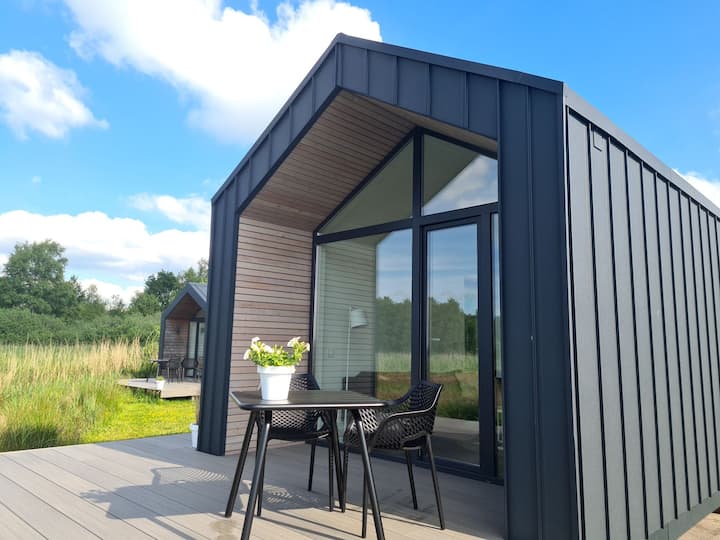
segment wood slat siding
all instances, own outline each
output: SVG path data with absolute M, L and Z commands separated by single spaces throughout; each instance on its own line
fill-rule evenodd
M 189 324 L 187 320 L 173 319 L 168 318 L 165 322 L 164 332 L 163 351 L 160 351 L 160 357 L 165 358 L 176 355 L 185 356 L 187 351 L 189 328 Z
M 258 389 L 259 379 L 255 364 L 242 358 L 253 336 L 259 336 L 266 343 L 285 343 L 291 337 L 299 335 L 307 341 L 309 334 L 310 285 L 312 234 L 282 225 L 261 222 L 242 216 L 238 226 L 238 243 L 236 273 L 235 306 L 232 328 L 232 348 L 230 378 L 230 391 Z M 227 420 L 226 453 L 238 453 L 249 415 L 229 399 Z M 307 371 L 307 361 L 303 361 L 296 369 L 300 373 Z M 258 281 L 258 275 L 262 276 L 262 281 Z
M 615 139 L 570 108 L 567 113 L 569 236 L 570 247 L 571 325 L 573 345 L 580 502 L 583 539 L 673 538 L 719 500 L 718 431 L 720 424 L 720 373 L 717 311 L 720 306 L 717 218 L 708 208 L 680 189 Z
M 346 92 L 340 92 L 259 193 L 244 211 L 243 216 L 266 223 L 277 223 L 297 228 L 302 231 L 313 231 L 382 160 L 413 128 L 414 124 L 398 115 L 390 113 L 371 101 L 354 96 Z M 262 235 L 261 229 L 252 232 Z

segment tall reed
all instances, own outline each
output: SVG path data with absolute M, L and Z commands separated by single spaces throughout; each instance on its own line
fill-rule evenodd
M 95 344 L 55 345 L 0 345 L 0 451 L 79 443 L 83 433 L 92 428 L 104 415 L 115 407 L 123 390 L 117 383 L 119 376 L 140 372 L 143 367 L 143 349 L 138 340 L 128 343 L 103 341 Z

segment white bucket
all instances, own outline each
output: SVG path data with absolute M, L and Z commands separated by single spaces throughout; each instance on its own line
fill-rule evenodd
M 191 440 L 192 448 L 197 448 L 198 440 L 198 431 L 199 425 L 191 422 L 190 426 L 191 436 Z
M 287 400 L 291 378 L 295 370 L 295 366 L 268 366 L 266 367 L 258 366 L 257 370 L 260 375 L 261 389 L 262 400 L 279 401 Z

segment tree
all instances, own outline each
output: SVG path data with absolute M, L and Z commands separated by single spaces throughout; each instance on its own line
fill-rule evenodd
M 105 302 L 100 295 L 96 285 L 91 284 L 84 290 L 81 289 L 79 296 L 80 300 L 80 304 L 78 308 L 80 318 L 87 320 L 92 320 L 106 313 L 107 307 Z
M 158 300 L 161 310 L 168 306 L 181 287 L 180 280 L 173 272 L 162 270 L 156 274 L 152 274 L 146 279 L 144 293 L 155 297 Z
M 207 259 L 201 258 L 197 263 L 196 268 L 192 267 L 183 272 L 180 272 L 177 276 L 181 286 L 185 285 L 192 282 L 197 283 L 207 283 L 208 279 L 208 263 Z
M 64 275 L 68 260 L 63 256 L 64 248 L 54 241 L 46 240 L 42 242 L 26 243 L 17 243 L 4 268 L 4 275 L 0 280 L 0 307 L 25 309 L 31 312 L 65 317 L 73 314 L 78 307 L 80 287 L 75 278 L 66 281 Z
M 162 310 L 159 299 L 146 291 L 142 291 L 136 293 L 133 297 L 128 308 L 128 312 L 133 313 L 138 313 L 144 315 L 151 315 L 159 312 Z

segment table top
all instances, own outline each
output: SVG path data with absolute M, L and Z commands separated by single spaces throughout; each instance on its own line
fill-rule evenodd
M 319 409 L 355 409 L 378 408 L 386 406 L 387 402 L 371 396 L 351 391 L 306 390 L 308 391 L 291 391 L 287 400 L 279 401 L 263 401 L 259 391 L 244 392 L 236 391 L 231 392 L 231 396 L 240 408 L 247 410 L 273 410 L 306 409 L 310 408 Z

